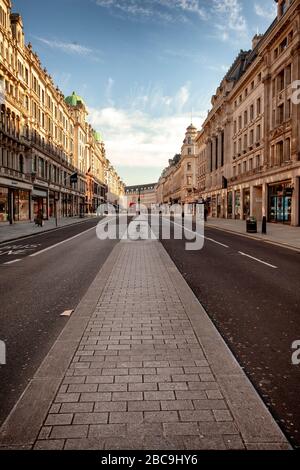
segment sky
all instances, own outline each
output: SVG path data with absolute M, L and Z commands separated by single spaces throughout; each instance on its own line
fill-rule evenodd
M 101 133 L 106 146 L 107 156 L 127 185 L 143 184 L 156 182 L 169 159 L 180 151 L 186 129 L 192 122 L 199 129 L 211 106 L 210 101 L 224 75 L 241 49 L 249 50 L 254 35 L 265 31 L 276 16 L 276 4 L 273 0 L 52 0 L 48 2 L 37 0 L 13 0 L 13 10 L 23 16 L 26 43 L 30 42 L 55 82 L 67 97 L 74 91 L 83 97 L 89 112 L 88 121 Z

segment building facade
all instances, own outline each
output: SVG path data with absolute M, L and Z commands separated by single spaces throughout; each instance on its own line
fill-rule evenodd
M 31 44 L 25 45 L 22 17 L 18 14 L 11 13 L 11 0 L 0 0 L 0 103 L 1 109 L 0 132 L 0 223 L 13 223 L 33 220 L 37 214 L 41 210 L 45 219 L 56 216 L 75 216 L 93 210 L 95 205 L 107 195 L 107 190 L 105 178 L 106 159 L 104 153 L 104 144 L 98 140 L 97 133 L 86 123 L 87 111 L 83 100 L 75 94 L 66 98 L 54 83 L 49 73 L 43 68 L 39 59 L 32 49 Z
M 198 133 L 196 128 L 192 124 L 187 128 L 181 151 L 181 153 L 176 155 L 173 159 L 169 160 L 169 166 L 164 169 L 156 187 L 157 203 L 160 204 L 183 204 L 196 202 L 198 195 L 198 160 L 197 149 L 198 149 L 196 141 Z
M 197 191 L 193 191 L 197 199 L 205 199 L 211 217 L 243 219 L 253 215 L 260 221 L 264 216 L 270 222 L 300 226 L 300 102 L 299 91 L 300 69 L 300 0 L 277 0 L 278 8 L 277 16 L 265 34 L 254 36 L 251 50 L 240 52 L 212 98 L 212 107 L 200 131 L 195 138 L 197 158 Z M 166 200 L 166 190 L 172 193 L 173 167 L 181 164 L 173 162 L 163 173 L 158 185 L 158 201 Z M 181 189 L 176 192 L 183 191 L 185 179 L 181 175 Z
M 141 204 L 149 209 L 157 204 L 156 193 L 156 183 L 151 184 L 132 186 L 127 186 L 125 189 L 125 194 L 126 198 L 127 208 L 133 207 L 139 204 Z

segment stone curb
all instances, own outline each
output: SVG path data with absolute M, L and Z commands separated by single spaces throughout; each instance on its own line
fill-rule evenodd
M 226 228 L 222 228 L 209 223 L 205 227 L 210 228 L 225 232 L 239 236 L 269 244 L 283 248 L 285 248 L 293 251 L 300 252 L 300 248 L 298 248 L 292 245 L 286 244 L 282 242 L 277 242 L 272 240 L 268 238 L 263 238 L 242 233 L 231 230 Z
M 206 312 L 180 273 L 163 246 L 159 243 L 158 248 L 160 255 L 183 305 L 189 319 L 207 358 L 207 359 L 236 422 L 246 447 L 252 450 L 266 448 L 283 449 L 287 450 L 292 448 L 283 433 L 235 358 Z
M 111 272 L 120 253 L 121 247 L 120 242 L 115 247 L 98 273 L 90 287 L 46 357 L 0 429 L 0 449 L 31 449 L 36 440 L 44 420 L 77 349 L 85 330 L 106 285 Z

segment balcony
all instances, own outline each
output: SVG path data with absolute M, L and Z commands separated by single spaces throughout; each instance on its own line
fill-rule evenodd
M 23 173 L 20 172 L 16 170 L 5 167 L 1 167 L 0 170 L 0 176 L 4 176 L 22 181 L 24 181 L 30 183 L 32 182 L 31 177 L 30 175 Z

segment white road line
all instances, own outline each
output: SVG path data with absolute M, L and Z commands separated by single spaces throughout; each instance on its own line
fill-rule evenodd
M 63 312 L 60 316 L 69 317 L 71 316 L 74 310 L 67 310 Z
M 91 228 L 74 236 L 62 241 L 35 253 L 31 255 L 28 256 L 33 257 L 35 257 L 40 255 L 63 244 L 73 240 L 81 236 L 82 235 L 94 230 L 96 231 L 97 226 L 95 226 Z M 106 220 L 101 223 L 100 225 L 101 225 L 110 221 L 106 219 Z
M 21 259 L 17 259 L 12 261 L 4 263 L 2 264 L 6 265 L 10 265 L 18 262 L 22 260 Z
M 187 228 L 184 228 L 184 226 L 180 224 L 175 223 L 177 222 L 172 221 L 173 224 L 183 228 L 189 232 L 194 234 L 202 238 L 203 238 L 203 235 L 202 235 L 197 232 L 195 232 Z M 230 247 L 226 245 L 213 239 L 209 238 L 204 236 L 205 239 L 221 246 L 225 248 L 229 248 Z
M 274 269 L 278 269 L 278 267 L 264 261 L 247 254 L 242 252 L 239 252 L 240 255 L 241 253 L 241 255 L 249 258 L 265 265 L 270 267 Z

